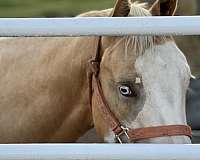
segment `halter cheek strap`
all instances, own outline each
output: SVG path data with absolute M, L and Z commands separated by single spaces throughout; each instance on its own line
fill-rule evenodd
M 173 125 L 159 126 L 143 128 L 135 129 L 128 128 L 125 126 L 123 126 L 114 114 L 110 109 L 108 104 L 104 96 L 99 78 L 98 77 L 99 72 L 100 68 L 100 63 L 101 61 L 99 55 L 100 57 L 100 39 L 98 39 L 97 47 L 96 56 L 94 60 L 89 61 L 89 72 L 88 76 L 89 84 L 89 94 L 91 109 L 92 107 L 92 97 L 95 97 L 97 100 L 98 106 L 105 121 L 109 126 L 115 134 L 116 138 L 120 144 L 121 142 L 122 144 L 122 136 L 125 136 L 129 142 L 135 142 L 141 140 L 153 138 L 163 137 L 174 136 L 187 136 L 191 138 L 192 136 L 192 131 L 190 127 L 186 125 Z

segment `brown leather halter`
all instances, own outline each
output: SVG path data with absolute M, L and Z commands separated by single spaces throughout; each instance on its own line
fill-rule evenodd
M 124 127 L 110 109 L 108 104 L 104 96 L 100 80 L 98 76 L 99 75 L 101 59 L 100 55 L 101 45 L 101 37 L 97 37 L 99 38 L 96 38 L 96 44 L 95 48 L 96 54 L 95 58 L 89 61 L 89 70 L 88 74 L 89 86 L 89 94 L 91 109 L 92 107 L 92 96 L 96 97 L 97 99 L 98 106 L 102 113 L 104 119 L 106 123 L 107 123 L 114 133 L 119 143 L 122 143 L 122 136 L 124 136 L 127 138 L 128 142 L 135 142 L 139 140 L 141 140 L 160 137 L 177 136 L 187 136 L 191 138 L 192 136 L 192 132 L 190 127 L 186 125 L 175 125 L 159 126 L 143 128 L 135 129 L 131 129 L 125 126 Z

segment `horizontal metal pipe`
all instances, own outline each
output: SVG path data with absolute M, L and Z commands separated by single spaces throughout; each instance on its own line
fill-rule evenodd
M 200 145 L 171 145 L 139 144 L 127 144 L 123 145 L 115 144 L 26 144 L 16 145 L 13 144 L 9 145 L 0 145 L 0 160 L 59 160 L 117 160 L 200 160 Z
M 24 36 L 28 36 L 32 37 L 39 36 L 49 37 L 60 36 L 90 36 L 109 35 L 113 36 L 132 35 L 200 35 L 200 16 L 187 16 L 189 17 L 182 16 L 178 17 L 174 16 L 175 17 L 114 17 L 102 17 L 98 18 L 92 17 L 87 17 L 65 18 L 0 18 L 0 36 L 7 37 L 11 37 L 15 36 L 19 37 Z

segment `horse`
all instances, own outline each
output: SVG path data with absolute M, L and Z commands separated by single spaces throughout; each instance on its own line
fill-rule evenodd
M 128 36 L 70 37 L 57 38 L 55 37 L 35 38 L 0 38 L 0 138 L 0 143 L 67 143 L 74 142 L 91 128 L 95 127 L 98 135 L 102 140 L 109 143 L 191 143 L 191 129 L 187 125 L 185 109 L 185 96 L 190 81 L 191 73 L 190 68 L 184 55 L 178 47 L 171 36 L 143 36 L 132 35 Z M 177 8 L 178 0 L 156 0 L 152 6 L 148 7 L 144 4 L 127 0 L 117 0 L 113 9 L 108 9 L 100 11 L 92 11 L 79 15 L 81 17 L 126 17 L 149 16 L 173 16 Z

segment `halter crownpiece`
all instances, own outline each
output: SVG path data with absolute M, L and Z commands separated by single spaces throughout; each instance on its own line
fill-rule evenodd
M 118 142 L 123 144 L 122 137 L 126 137 L 128 142 L 135 142 L 141 140 L 153 138 L 163 137 L 174 136 L 187 136 L 191 138 L 192 136 L 192 132 L 191 127 L 190 127 L 186 125 L 172 125 L 160 126 L 148 127 L 144 128 L 132 129 L 122 125 L 118 119 L 110 109 L 108 104 L 103 93 L 100 80 L 98 76 L 100 69 L 101 58 L 100 57 L 100 47 L 101 37 L 97 39 L 96 50 L 96 54 L 95 58 L 89 61 L 89 72 L 88 76 L 89 84 L 89 98 L 91 107 L 92 109 L 92 98 L 93 96 L 97 98 L 98 107 L 102 113 L 104 119 L 106 123 L 107 123 L 114 133 Z M 141 83 L 141 79 L 140 78 L 136 78 L 136 82 L 134 83 Z

